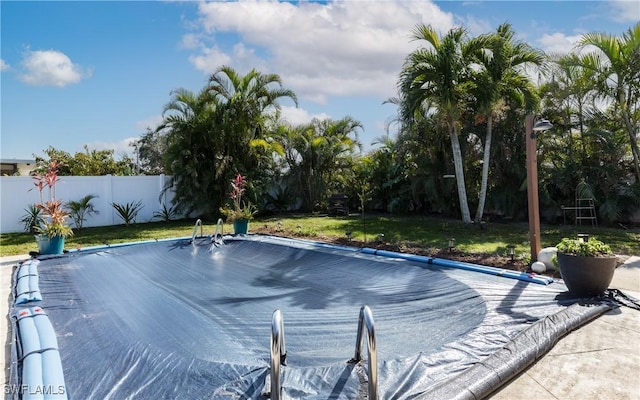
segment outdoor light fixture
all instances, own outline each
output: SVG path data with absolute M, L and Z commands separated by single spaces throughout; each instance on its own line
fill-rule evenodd
M 302 233 L 302 227 L 301 225 L 297 225 L 297 229 L 298 233 Z
M 553 126 L 548 119 L 542 119 L 537 122 L 534 125 L 530 134 L 530 135 L 532 139 L 536 139 L 537 137 L 537 132 L 545 131 L 551 129 Z
M 579 242 L 588 242 L 589 240 L 589 234 L 583 233 L 578 233 L 577 236 Z
M 384 241 L 384 237 L 385 237 L 384 233 L 379 233 L 378 236 L 378 242 L 381 243 Z
M 507 246 L 507 253 L 511 258 L 512 263 L 515 259 L 515 245 L 511 244 Z
M 282 230 L 282 223 L 283 222 L 279 221 L 277 223 L 277 230 L 280 231 Z
M 448 244 L 449 252 L 452 252 L 454 247 L 455 247 L 455 238 L 449 238 L 448 240 Z
M 344 233 L 346 234 L 345 235 L 348 241 L 350 242 L 352 239 L 352 231 L 348 231 Z
M 529 224 L 531 253 L 531 262 L 536 261 L 541 248 L 540 239 L 540 218 L 538 188 L 537 159 L 537 148 L 536 144 L 537 132 L 546 131 L 554 126 L 545 118 L 534 123 L 535 119 L 534 115 L 527 115 L 525 122 L 526 165 L 527 173 L 527 183 L 528 205 Z

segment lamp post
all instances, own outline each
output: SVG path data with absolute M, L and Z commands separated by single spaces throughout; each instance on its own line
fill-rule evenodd
M 527 115 L 525 123 L 526 163 L 527 175 L 528 210 L 529 220 L 529 231 L 531 251 L 531 262 L 536 261 L 541 248 L 540 239 L 540 219 L 538 189 L 537 158 L 537 146 L 536 142 L 537 136 L 537 132 L 549 130 L 553 125 L 547 120 L 540 120 L 534 124 L 534 115 Z

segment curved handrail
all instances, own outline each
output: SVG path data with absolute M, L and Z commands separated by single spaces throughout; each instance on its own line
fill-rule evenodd
M 359 362 L 362 358 L 362 337 L 364 333 L 364 327 L 366 327 L 368 340 L 368 370 L 369 380 L 368 385 L 369 395 L 369 399 L 377 400 L 377 379 L 378 375 L 377 366 L 377 354 L 374 323 L 372 311 L 368 306 L 364 305 L 360 310 L 357 335 L 356 346 L 354 358 L 349 361 L 355 363 Z
M 222 241 L 224 224 L 223 219 L 219 218 L 216 224 L 214 234 L 212 238 L 212 242 L 215 244 L 219 243 L 217 238 L 218 236 L 218 230 L 220 226 L 220 243 L 224 243 Z
M 203 226 L 202 221 L 201 219 L 197 219 L 192 233 L 191 243 L 193 243 L 196 237 L 198 224 L 200 227 L 200 236 L 203 236 Z
M 284 327 L 282 314 L 280 310 L 276 309 L 273 314 L 272 318 L 271 337 L 270 373 L 271 385 L 271 391 L 270 398 L 274 400 L 279 400 L 281 397 L 280 374 L 280 364 L 285 365 L 286 357 L 286 351 L 284 335 Z

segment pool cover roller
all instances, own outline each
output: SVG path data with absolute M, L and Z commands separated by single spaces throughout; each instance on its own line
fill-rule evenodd
M 19 352 L 18 362 L 22 363 L 21 385 L 17 387 L 23 399 L 36 400 L 67 400 L 66 389 L 60 356 L 56 336 L 50 320 L 41 307 L 31 307 L 29 308 L 20 308 L 15 310 L 21 348 Z
M 41 301 L 42 297 L 40 291 L 39 286 L 38 265 L 40 261 L 35 259 L 30 259 L 20 264 L 15 275 L 17 280 L 15 298 L 15 304 L 22 304 L 34 301 Z
M 361 251 L 366 254 L 377 255 L 387 257 L 397 258 L 431 264 L 441 266 L 461 269 L 465 270 L 493 275 L 535 283 L 547 285 L 553 283 L 553 279 L 548 277 L 535 275 L 536 274 L 503 269 L 489 266 L 485 266 L 458 261 L 408 254 L 370 248 L 363 248 Z

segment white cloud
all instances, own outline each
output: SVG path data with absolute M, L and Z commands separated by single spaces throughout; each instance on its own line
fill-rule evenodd
M 640 19 L 640 3 L 636 0 L 611 0 L 608 2 L 611 15 L 611 18 L 618 23 L 625 23 L 629 22 L 634 23 L 638 22 Z
M 162 115 L 155 115 L 140 121 L 136 122 L 135 125 L 136 130 L 142 131 L 146 132 L 147 128 L 154 130 L 156 127 L 162 123 L 163 119 Z
M 428 1 L 362 1 L 302 2 L 296 3 L 241 0 L 236 2 L 212 2 L 199 4 L 201 33 L 207 33 L 208 46 L 204 40 L 198 40 L 200 52 L 191 56 L 190 61 L 200 70 L 212 72 L 224 63 L 240 71 L 254 67 L 265 73 L 278 73 L 283 79 L 284 86 L 293 89 L 299 97 L 322 103 L 330 95 L 377 95 L 385 98 L 394 95 L 397 76 L 406 55 L 419 44 L 410 40 L 410 32 L 417 23 L 431 24 L 438 32 L 445 32 L 454 25 L 453 16 L 440 10 L 438 6 Z M 241 42 L 225 47 L 221 41 L 225 33 L 237 34 Z M 194 39 L 188 35 L 182 42 L 195 43 Z
M 484 34 L 495 31 L 495 28 L 486 20 L 479 19 L 472 15 L 468 15 L 462 19 L 462 25 L 472 36 L 476 36 Z
M 194 65 L 196 69 L 200 70 L 208 74 L 213 73 L 220 65 L 228 65 L 231 61 L 231 57 L 215 46 L 211 48 L 203 48 L 199 54 L 190 56 L 189 61 Z
M 581 35 L 568 36 L 562 33 L 557 32 L 552 34 L 545 34 L 536 42 L 540 44 L 542 50 L 548 53 L 557 54 L 564 54 L 568 53 L 574 49 L 574 47 L 581 37 Z
M 40 50 L 36 51 L 27 51 L 22 62 L 24 72 L 19 78 L 27 84 L 39 86 L 52 86 L 63 87 L 68 85 L 77 83 L 82 79 L 91 76 L 91 71 L 85 70 L 77 64 L 74 64 L 68 56 L 61 52 L 53 50 Z
M 6 71 L 10 69 L 11 68 L 4 60 L 0 59 L 0 71 Z
M 322 120 L 332 117 L 324 113 L 315 114 L 311 114 L 306 110 L 301 108 L 297 108 L 293 106 L 281 106 L 281 112 L 282 118 L 290 123 L 295 126 L 296 125 L 304 124 L 309 122 L 315 118 Z
M 194 49 L 198 48 L 201 44 L 200 39 L 197 34 L 189 33 L 191 34 L 186 34 L 184 35 L 180 44 L 180 47 L 186 49 Z
M 130 158 L 134 153 L 134 149 L 130 145 L 140 138 L 134 137 L 130 137 L 117 142 L 93 142 L 84 144 L 91 150 L 114 150 L 114 158 L 119 159 L 124 155 L 128 155 Z

